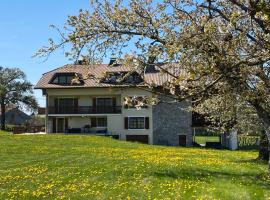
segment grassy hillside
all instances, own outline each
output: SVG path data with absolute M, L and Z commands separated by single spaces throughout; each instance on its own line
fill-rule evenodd
M 246 199 L 270 199 L 270 181 L 266 175 L 267 164 L 253 162 L 257 152 L 206 150 L 191 148 L 162 147 L 128 143 L 101 137 L 71 135 L 50 135 L 24 136 L 0 134 L 0 199 L 98 199 Z

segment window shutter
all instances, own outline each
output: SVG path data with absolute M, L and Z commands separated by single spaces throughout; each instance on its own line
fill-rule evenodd
M 127 129 L 128 129 L 128 117 L 125 117 L 124 120 L 124 128 Z
M 65 133 L 68 133 L 68 118 L 65 118 Z
M 116 97 L 113 97 L 112 100 L 112 107 L 113 105 L 112 111 L 115 112 L 116 110 Z
M 58 98 L 55 98 L 54 101 L 54 111 L 56 115 L 58 112 L 59 107 L 58 102 Z
M 116 104 L 116 97 L 113 97 L 112 100 L 113 105 L 115 108 Z
M 94 96 L 92 99 L 93 103 L 92 101 L 92 107 L 94 114 L 96 111 L 96 98 Z
M 78 112 L 78 98 L 74 98 L 74 113 L 77 114 Z
M 56 118 L 53 118 L 53 133 L 56 133 Z
M 97 121 L 96 117 L 92 117 L 91 120 L 91 127 L 97 127 Z
M 145 129 L 149 129 L 149 117 L 145 117 Z

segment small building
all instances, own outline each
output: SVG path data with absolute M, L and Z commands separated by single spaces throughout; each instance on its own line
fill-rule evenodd
M 27 121 L 27 120 L 31 119 L 31 116 L 30 116 L 24 112 L 22 111 L 17 107 L 11 107 L 13 108 L 8 107 L 6 112 L 5 114 L 6 124 L 9 125 L 24 125 Z M 0 113 L 1 115 L 3 114 L 1 113 Z

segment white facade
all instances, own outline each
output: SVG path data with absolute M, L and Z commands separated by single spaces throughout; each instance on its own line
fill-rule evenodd
M 139 135 L 148 136 L 148 143 L 153 145 L 153 130 L 152 111 L 152 107 L 143 108 L 139 110 L 133 108 L 129 109 L 124 108 L 123 103 L 124 97 L 131 96 L 149 96 L 153 94 L 143 90 L 136 88 L 77 88 L 75 89 L 46 89 L 46 99 L 47 104 L 46 123 L 46 129 L 47 133 L 60 132 L 53 130 L 54 126 L 60 130 L 64 127 L 70 129 L 81 129 L 82 134 L 84 131 L 84 127 L 88 125 L 92 131 L 107 129 L 108 133 L 114 135 L 119 135 L 120 139 L 125 140 L 128 135 Z M 78 99 L 78 107 L 85 107 L 94 106 L 93 101 L 99 98 L 114 98 L 116 106 L 120 108 L 122 112 L 116 113 L 104 113 L 100 114 L 96 113 L 95 114 L 85 113 L 83 114 L 79 112 L 75 114 L 67 114 L 51 113 L 49 108 L 55 106 L 55 99 L 63 99 L 66 98 L 74 98 Z M 125 126 L 125 117 L 144 117 L 149 119 L 149 125 L 147 128 L 137 129 L 130 129 Z M 97 127 L 99 126 L 92 127 L 91 118 L 98 118 L 102 117 L 107 119 L 107 123 L 106 127 Z M 61 124 L 61 126 L 57 126 Z

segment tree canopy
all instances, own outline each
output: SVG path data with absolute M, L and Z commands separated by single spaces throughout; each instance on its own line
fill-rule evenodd
M 12 105 L 14 105 L 28 109 L 32 111 L 38 108 L 38 104 L 33 94 L 33 87 L 31 83 L 26 80 L 26 75 L 18 68 L 8 68 L 0 67 L 0 94 L 1 116 L 1 129 L 4 130 L 5 128 L 5 117 L 6 107 Z

